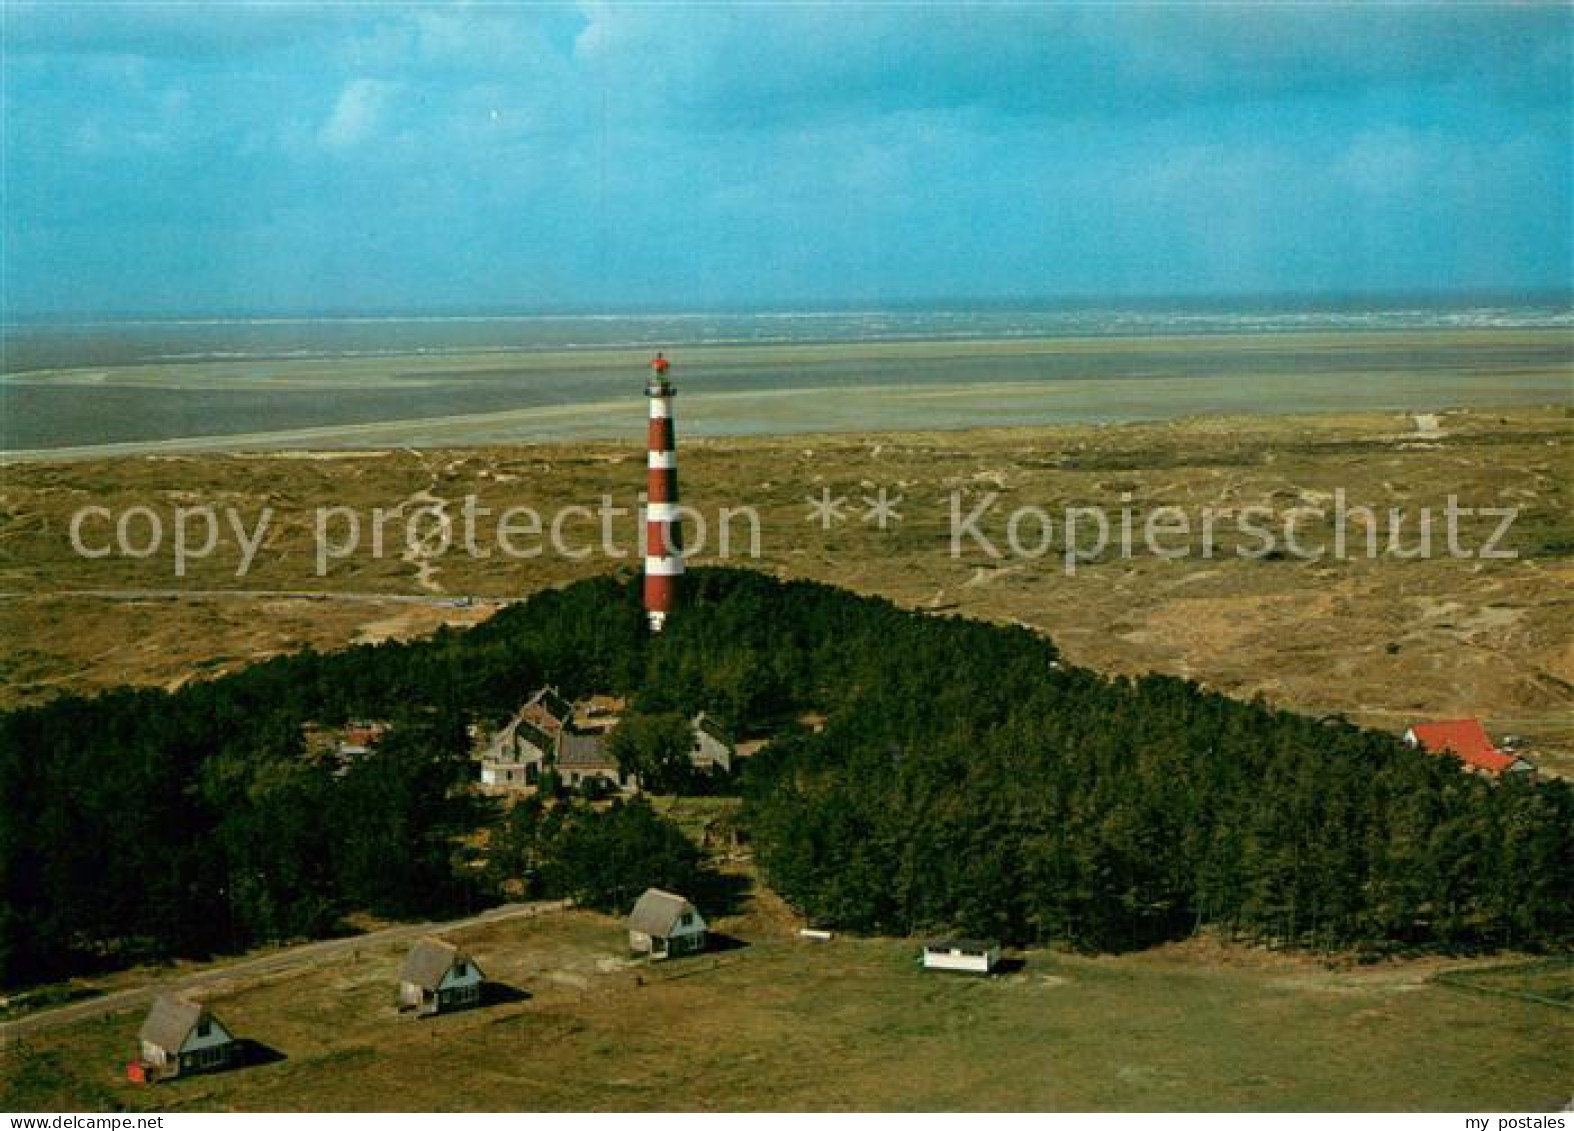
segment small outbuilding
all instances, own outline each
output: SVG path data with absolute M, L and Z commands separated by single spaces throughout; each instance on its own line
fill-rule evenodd
M 969 939 L 939 939 L 927 941 L 924 945 L 921 959 L 922 969 L 988 974 L 994 970 L 1002 958 L 999 943 Z
M 653 888 L 647 890 L 636 903 L 628 921 L 630 949 L 638 953 L 647 954 L 653 960 L 702 952 L 707 943 L 707 925 L 695 906 L 680 895 Z
M 431 1015 L 476 1005 L 480 1002 L 484 973 L 471 957 L 450 943 L 433 938 L 419 940 L 409 953 L 401 971 L 398 1003 L 401 1010 L 415 1010 L 419 1016 Z
M 230 1067 L 239 1060 L 239 1046 L 230 1030 L 202 1004 L 178 994 L 165 994 L 155 999 L 139 1032 L 139 1058 L 127 1070 L 133 1079 L 149 1081 L 171 1078 L 202 1071 L 215 1071 Z

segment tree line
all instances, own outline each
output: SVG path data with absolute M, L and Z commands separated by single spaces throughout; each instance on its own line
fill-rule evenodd
M 504 814 L 469 791 L 471 728 L 497 726 L 540 684 L 552 682 L 571 698 L 602 691 L 628 696 L 639 723 L 620 742 L 619 753 L 676 771 L 680 723 L 703 709 L 735 733 L 771 736 L 737 779 L 762 875 L 803 914 L 828 927 L 907 934 L 941 929 L 1097 948 L 1136 947 L 1211 925 L 1241 936 L 1310 947 L 1439 948 L 1567 945 L 1574 936 L 1574 805 L 1566 782 L 1492 785 L 1383 734 L 1234 700 L 1171 677 L 1113 678 L 1062 664 L 1052 642 L 1025 629 L 915 613 L 827 586 L 714 568 L 688 574 L 685 604 L 656 638 L 645 632 L 637 574 L 604 577 L 541 593 L 464 632 L 444 630 L 425 640 L 289 655 L 173 692 L 124 689 L 0 714 L 0 982 L 35 982 L 104 963 L 223 950 L 334 931 L 352 910 L 402 917 L 460 912 L 497 898 L 511 884 L 616 908 L 647 882 L 683 886 L 697 865 L 658 816 L 642 806 L 535 805 Z M 306 730 L 370 718 L 391 720 L 390 735 L 367 755 L 347 762 L 311 756 Z
M 1391 735 L 1233 699 L 1171 676 L 1112 677 L 1063 664 L 1051 642 L 1024 629 L 918 614 L 819 585 L 778 583 L 758 575 L 705 573 L 698 581 L 695 608 L 656 643 L 650 662 L 682 675 L 659 694 L 701 694 L 712 671 L 765 671 L 749 710 L 816 713 L 823 728 L 788 727 L 747 765 L 744 816 L 762 871 L 776 890 L 816 923 L 897 935 L 953 930 L 1021 943 L 1055 942 L 1095 949 L 1125 949 L 1177 938 L 1208 925 L 1237 937 L 1297 947 L 1386 950 L 1567 946 L 1574 937 L 1574 792 L 1565 781 L 1493 783 L 1464 772 L 1454 759 L 1412 750 Z
M 470 726 L 500 723 L 548 676 L 572 696 L 633 681 L 642 650 L 643 617 L 625 582 L 605 579 L 567 590 L 544 592 L 517 610 L 470 632 L 441 631 L 426 640 L 288 655 L 175 691 L 123 689 L 0 714 L 0 985 L 35 983 L 98 966 L 240 949 L 258 942 L 316 936 L 340 930 L 344 915 L 359 910 L 392 917 L 463 913 L 499 898 L 472 846 L 474 833 L 499 821 L 498 811 L 471 792 Z M 391 720 L 389 734 L 365 755 L 349 760 L 312 756 L 307 731 L 368 719 Z

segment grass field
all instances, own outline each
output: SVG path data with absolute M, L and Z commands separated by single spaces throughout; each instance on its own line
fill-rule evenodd
M 1574 770 L 1574 530 L 1568 409 L 1548 407 L 1441 413 L 1201 418 L 1157 423 L 681 441 L 683 497 L 712 519 L 711 539 L 694 560 L 717 561 L 714 522 L 720 506 L 751 505 L 760 517 L 760 555 L 732 561 L 890 597 L 900 604 L 1026 624 L 1049 633 L 1073 661 L 1116 672 L 1164 671 L 1315 714 L 1337 713 L 1396 731 L 1418 718 L 1481 716 L 1495 733 L 1528 737 L 1533 757 L 1553 773 Z M 565 504 L 634 506 L 644 480 L 642 439 L 637 430 L 628 441 L 435 450 L 127 457 L 7 466 L 0 492 L 0 695 L 9 705 L 126 683 L 174 685 L 308 644 L 321 648 L 428 632 L 441 623 L 476 623 L 490 606 L 454 607 L 467 594 L 507 598 L 630 563 L 601 556 L 472 557 L 459 544 L 443 555 L 405 553 L 401 523 L 417 505 L 443 505 L 453 517 L 471 494 L 494 514 L 525 504 L 548 516 Z M 1240 560 L 1230 551 L 1173 560 L 1111 552 L 1067 575 L 1060 556 L 992 560 L 969 544 L 950 554 L 948 497 L 1000 499 L 984 530 L 1001 544 L 1008 508 L 1133 507 L 1141 517 L 1159 507 L 1328 506 L 1341 489 L 1352 506 L 1439 511 L 1453 494 L 1465 505 L 1520 508 L 1507 542 L 1517 559 Z M 80 558 L 68 542 L 70 517 L 80 506 L 151 507 L 169 522 L 176 506 L 234 507 L 249 525 L 269 506 L 273 520 L 246 576 L 228 529 L 214 553 L 175 578 L 169 542 L 151 557 Z M 349 506 L 364 522 L 362 546 L 318 577 L 313 547 L 317 507 Z M 826 530 L 808 520 L 807 500 L 826 490 L 849 499 L 848 519 Z M 900 498 L 901 521 L 883 531 L 863 519 L 864 499 L 883 487 Z M 372 554 L 366 529 L 377 506 L 396 515 L 384 553 Z M 617 528 L 622 548 L 637 554 L 632 518 Z M 593 542 L 593 526 L 580 522 L 574 540 Z M 393 600 L 416 593 L 433 605 Z
M 1449 973 L 1441 979 L 1451 985 L 1492 994 L 1561 1005 L 1568 1009 L 1574 1009 L 1574 956 L 1562 955 L 1529 962 L 1483 966 Z
M 754 911 L 719 925 L 747 945 L 659 967 L 630 963 L 618 921 L 575 911 L 455 934 L 489 974 L 522 996 L 475 1011 L 427 1021 L 397 1016 L 391 1004 L 400 950 L 368 948 L 299 974 L 223 987 L 206 995 L 222 1019 L 281 1058 L 224 1074 L 141 1088 L 121 1079 L 141 1015 L 125 1014 L 46 1033 L 0 1059 L 0 1105 L 11 1110 L 764 1109 L 1551 1110 L 1570 1095 L 1574 1013 L 1546 1006 L 1460 992 L 1428 983 L 1438 961 L 1332 971 L 1307 960 L 1195 942 L 1136 955 L 1094 958 L 1034 950 L 1012 972 L 990 979 L 920 973 L 912 940 L 838 938 L 819 945 L 792 938 L 784 915 Z

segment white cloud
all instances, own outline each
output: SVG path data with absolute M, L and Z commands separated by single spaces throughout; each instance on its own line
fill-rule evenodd
M 345 148 L 360 143 L 376 132 L 384 110 L 395 89 L 393 84 L 369 78 L 357 78 L 347 83 L 342 89 L 333 110 L 318 132 L 318 143 L 330 148 Z

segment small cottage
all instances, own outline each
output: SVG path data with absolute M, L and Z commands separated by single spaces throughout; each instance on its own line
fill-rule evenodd
M 180 995 L 166 994 L 155 999 L 139 1032 L 139 1060 L 130 1067 L 133 1078 L 147 1080 L 173 1078 L 184 1074 L 228 1068 L 238 1060 L 239 1047 L 232 1033 L 202 1004 Z
M 654 960 L 701 952 L 706 948 L 707 924 L 694 905 L 679 895 L 653 888 L 647 890 L 636 903 L 628 921 L 630 950 L 647 955 Z
M 398 1003 L 401 1010 L 413 1010 L 424 1016 L 477 1005 L 480 1000 L 484 974 L 474 960 L 450 943 L 434 938 L 420 940 L 409 952 L 401 972 Z
M 967 939 L 942 939 L 925 942 L 921 959 L 922 969 L 988 974 L 1000 963 L 1001 953 L 998 943 Z

